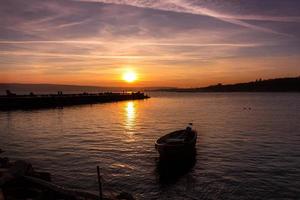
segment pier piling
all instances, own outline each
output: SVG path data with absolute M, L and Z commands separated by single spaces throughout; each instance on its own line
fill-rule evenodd
M 97 174 L 98 180 L 99 194 L 99 200 L 103 200 L 102 185 L 101 180 L 100 169 L 98 165 L 97 167 Z

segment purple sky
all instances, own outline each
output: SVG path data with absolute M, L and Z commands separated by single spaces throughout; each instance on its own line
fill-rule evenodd
M 125 86 L 121 79 L 123 73 L 127 71 L 135 71 L 138 75 L 138 80 L 134 85 L 143 86 L 178 86 L 182 87 L 201 86 L 220 82 L 228 83 L 275 77 L 300 76 L 300 1 L 292 0 L 185 0 L 55 0 L 0 0 L 0 82 L 81 84 L 86 85 Z

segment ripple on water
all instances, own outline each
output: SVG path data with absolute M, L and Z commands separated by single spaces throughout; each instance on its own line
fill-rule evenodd
M 300 94 L 254 94 L 240 93 L 206 94 L 153 94 L 155 97 L 145 101 L 131 101 L 115 103 L 69 107 L 62 109 L 50 109 L 31 111 L 0 112 L 0 146 L 7 151 L 6 155 L 15 158 L 27 158 L 38 168 L 54 173 L 53 181 L 71 187 L 93 190 L 97 190 L 96 165 L 100 165 L 104 183 L 104 189 L 119 189 L 134 193 L 140 199 L 212 199 L 299 199 L 300 189 L 300 151 L 299 147 L 300 137 Z M 154 148 L 154 142 L 158 137 L 175 129 L 184 127 L 188 122 L 193 122 L 199 133 L 197 148 L 196 162 L 187 170 L 178 172 L 170 177 L 166 176 L 171 171 L 165 172 L 160 171 L 157 153 Z M 251 110 L 242 108 L 251 106 Z

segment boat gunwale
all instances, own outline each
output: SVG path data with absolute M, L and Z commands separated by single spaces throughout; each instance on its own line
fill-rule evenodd
M 180 143 L 159 143 L 159 141 L 165 139 L 163 138 L 167 138 L 167 137 L 172 135 L 173 134 L 183 132 L 186 130 L 184 129 L 175 131 L 172 132 L 162 136 L 158 139 L 156 140 L 155 145 L 157 147 L 164 146 L 173 147 L 178 146 L 176 147 L 181 146 L 185 146 L 189 145 L 189 144 L 194 142 L 195 139 L 196 141 L 197 136 L 197 132 L 196 130 L 192 130 L 193 134 L 194 132 L 194 137 L 190 140 L 186 142 Z

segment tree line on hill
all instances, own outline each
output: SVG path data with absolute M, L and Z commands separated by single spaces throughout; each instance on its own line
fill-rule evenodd
M 220 83 L 218 84 L 205 87 L 197 88 L 178 88 L 164 89 L 159 91 L 178 92 L 300 92 L 300 75 L 299 77 L 287 78 L 278 78 L 265 80 L 259 79 L 255 81 L 243 83 L 229 84 L 224 85 Z

